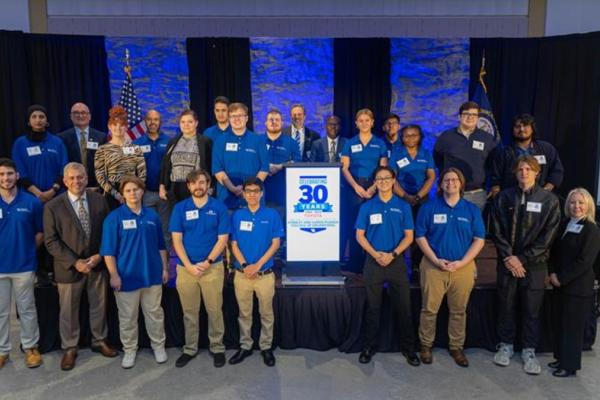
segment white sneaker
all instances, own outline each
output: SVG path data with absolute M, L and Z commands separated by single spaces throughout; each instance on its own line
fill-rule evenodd
M 524 348 L 521 355 L 524 365 L 524 370 L 527 374 L 534 375 L 539 375 L 541 372 L 541 368 L 540 364 L 535 355 L 535 350 L 532 348 Z
M 494 357 L 494 363 L 500 366 L 504 367 L 509 365 L 511 357 L 514 355 L 513 345 L 500 342 L 497 346 L 497 351 Z
M 165 346 L 154 349 L 153 349 L 155 360 L 156 362 L 160 364 L 165 363 L 168 359 L 167 353 L 166 352 L 164 347 Z
M 121 366 L 125 369 L 129 369 L 135 366 L 136 357 L 137 353 L 134 351 L 132 352 L 125 352 L 123 357 Z

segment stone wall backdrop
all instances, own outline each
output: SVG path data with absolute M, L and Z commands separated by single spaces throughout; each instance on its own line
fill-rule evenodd
M 125 37 L 107 37 L 105 41 L 107 54 L 112 98 L 113 104 L 118 104 L 121 89 L 125 74 L 123 68 L 125 64 L 125 49 L 129 49 L 133 85 L 141 108 L 143 113 L 152 108 L 157 109 L 162 115 L 163 124 L 162 128 L 163 132 L 171 136 L 178 132 L 178 116 L 182 110 L 189 107 L 189 96 L 188 73 L 185 42 L 184 38 L 147 38 Z

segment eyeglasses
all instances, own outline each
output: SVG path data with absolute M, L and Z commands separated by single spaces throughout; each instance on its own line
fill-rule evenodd
M 262 191 L 259 189 L 244 189 L 244 193 L 248 194 L 252 194 L 256 195 L 260 193 Z
M 478 113 L 472 113 L 463 112 L 463 113 L 459 114 L 463 117 L 467 118 L 471 117 L 475 118 L 480 116 L 479 115 Z
M 375 181 L 380 183 L 385 182 L 389 182 L 393 180 L 394 178 L 391 176 L 387 176 L 389 177 L 379 177 L 375 178 Z
M 232 119 L 242 119 L 248 116 L 244 114 L 237 114 L 235 115 L 229 115 L 229 118 Z

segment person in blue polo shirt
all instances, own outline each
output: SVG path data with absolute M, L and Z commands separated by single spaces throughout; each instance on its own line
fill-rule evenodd
M 265 124 L 266 128 L 266 139 L 269 162 L 269 175 L 265 182 L 265 194 L 267 206 L 276 208 L 282 216 L 285 204 L 285 174 L 283 170 L 283 163 L 292 162 L 301 162 L 301 157 L 297 142 L 289 136 L 282 134 L 283 121 L 281 112 L 277 110 L 273 109 L 268 112 Z
M 232 103 L 229 107 L 229 118 L 232 131 L 224 133 L 216 142 L 213 147 L 212 160 L 212 172 L 217 180 L 217 198 L 226 204 L 229 209 L 237 209 L 244 205 L 242 197 L 243 193 L 242 184 L 245 180 L 251 177 L 257 177 L 264 182 L 269 172 L 269 163 L 267 150 L 264 138 L 246 129 L 248 118 L 248 107 L 241 103 Z
M 474 203 L 483 211 L 487 200 L 486 186 L 486 177 L 490 169 L 492 158 L 491 154 L 497 144 L 493 136 L 478 127 L 479 115 L 481 108 L 477 103 L 469 101 L 462 104 L 459 109 L 459 126 L 447 130 L 440 134 L 435 144 L 433 154 L 435 163 L 439 171 L 452 167 L 459 169 L 462 173 L 466 180 L 466 186 L 464 190 L 464 198 Z
M 104 222 L 100 255 L 103 256 L 110 276 L 110 285 L 115 291 L 115 297 L 119 314 L 120 339 L 123 345 L 124 356 L 121 364 L 123 368 L 132 368 L 135 364 L 138 345 L 138 316 L 140 305 L 143 311 L 146 328 L 157 364 L 167 362 L 167 355 L 165 348 L 164 314 L 161 306 L 162 284 L 167 282 L 169 278 L 166 249 L 159 217 L 153 209 L 142 207 L 142 200 L 145 187 L 144 182 L 136 176 L 126 175 L 120 179 L 120 192 L 126 203 L 110 213 Z
M 367 253 L 363 273 L 367 297 L 366 342 L 359 357 L 360 363 L 369 363 L 375 353 L 381 310 L 383 284 L 387 281 L 390 286 L 390 294 L 392 303 L 399 318 L 401 351 L 410 365 L 416 366 L 421 365 L 415 351 L 414 335 L 412 322 L 410 300 L 410 289 L 407 277 L 406 268 L 402 254 L 413 241 L 413 221 L 410 206 L 393 194 L 395 174 L 392 168 L 382 165 L 374 172 L 377 195 L 363 204 L 360 209 L 355 225 L 357 241 Z
M 37 347 L 39 339 L 39 331 L 34 294 L 35 271 L 37 267 L 36 248 L 40 246 L 43 240 L 42 219 L 42 203 L 33 196 L 17 188 L 17 181 L 19 177 L 16 164 L 12 160 L 5 158 L 0 158 L 0 235 L 3 239 L 0 243 L 0 319 L 0 370 L 8 360 L 11 349 L 10 336 L 10 317 L 12 292 L 14 292 L 21 330 L 21 345 L 25 353 L 25 363 L 27 367 L 34 368 L 41 365 L 42 359 Z
M 67 150 L 62 140 L 48 131 L 49 124 L 47 118 L 47 110 L 41 105 L 31 105 L 27 111 L 27 130 L 25 135 L 18 137 L 15 141 L 12 148 L 12 157 L 19 173 L 19 184 L 44 203 L 52 199 L 61 188 L 63 167 L 68 163 Z
M 224 96 L 217 96 L 214 101 L 214 113 L 216 124 L 211 126 L 207 128 L 203 131 L 203 135 L 211 139 L 213 143 L 226 132 L 230 132 L 231 128 L 229 122 L 228 113 L 228 109 L 230 102 L 228 98 Z
M 178 256 L 176 285 L 184 315 L 185 343 L 182 355 L 176 360 L 176 367 L 184 367 L 198 353 L 199 319 L 201 301 L 203 299 L 208 316 L 208 337 L 215 367 L 222 367 L 225 363 L 225 347 L 223 343 L 224 325 L 222 310 L 223 297 L 224 267 L 222 260 L 222 253 L 226 246 L 230 230 L 230 221 L 226 206 L 221 202 L 209 196 L 208 191 L 211 181 L 210 173 L 203 170 L 195 170 L 188 175 L 187 182 L 191 197 L 176 204 L 171 216 L 169 229 L 173 237 L 174 248 Z
M 370 109 L 361 109 L 356 113 L 355 121 L 359 134 L 347 140 L 342 151 L 342 172 L 348 184 L 346 192 L 345 210 L 342 223 L 352 226 L 350 221 L 355 221 L 360 205 L 375 194 L 376 188 L 373 182 L 373 174 L 376 168 L 381 165 L 387 165 L 387 148 L 383 141 L 372 134 L 372 129 L 374 122 L 374 115 Z M 359 272 L 362 268 L 364 257 L 362 250 L 356 241 L 351 229 L 344 229 L 348 237 L 343 240 L 343 248 L 345 248 L 345 241 L 349 243 L 349 263 L 345 267 L 354 272 Z
M 451 167 L 441 173 L 438 184 L 439 188 L 439 196 L 423 205 L 418 213 L 415 232 L 417 242 L 424 254 L 420 267 L 420 273 L 422 296 L 422 305 L 420 318 L 419 337 L 421 344 L 421 361 L 429 365 L 433 360 L 431 351 L 435 338 L 437 313 L 445 294 L 447 298 L 449 313 L 448 335 L 449 339 L 449 352 L 456 364 L 462 367 L 468 367 L 468 361 L 463 351 L 466 332 L 466 308 L 474 283 L 476 268 L 474 259 L 484 246 L 485 230 L 480 210 L 476 205 L 462 198 L 465 186 L 465 179 L 460 170 Z
M 159 192 L 161 165 L 162 160 L 166 151 L 170 138 L 160 131 L 161 125 L 161 115 L 158 111 L 151 109 L 145 115 L 146 134 L 135 140 L 133 144 L 138 145 L 142 151 L 146 165 L 146 189 L 144 193 L 143 202 L 143 206 L 152 208 L 159 214 L 163 228 L 163 232 L 168 248 L 170 243 L 170 236 L 167 229 L 169 220 L 169 207 L 167 201 L 160 198 Z
M 234 283 L 235 293 L 239 308 L 240 349 L 229 359 L 229 364 L 238 364 L 252 354 L 253 342 L 251 335 L 253 308 L 253 295 L 257 296 L 261 321 L 261 330 L 259 346 L 264 363 L 268 366 L 275 366 L 275 358 L 272 351 L 273 327 L 274 323 L 273 300 L 275 292 L 275 275 L 273 271 L 273 257 L 280 246 L 280 238 L 284 236 L 283 224 L 279 215 L 274 209 L 261 206 L 261 200 L 263 193 L 263 182 L 257 178 L 248 178 L 243 185 L 243 194 L 248 206 L 235 212 L 232 217 L 232 252 L 236 259 Z
M 435 179 L 435 167 L 431 152 L 422 147 L 421 144 L 423 137 L 422 131 L 420 125 L 407 125 L 400 130 L 401 144 L 393 148 L 389 164 L 395 170 L 397 178 L 397 183 L 394 187 L 394 193 L 410 204 L 412 209 L 413 217 L 415 219 L 421 204 L 426 201 Z M 414 275 L 417 271 L 422 257 L 422 253 L 414 241 L 410 248 L 411 269 Z

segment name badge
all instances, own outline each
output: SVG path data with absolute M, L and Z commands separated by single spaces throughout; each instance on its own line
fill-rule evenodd
M 378 214 L 370 214 L 370 223 L 371 225 L 382 224 L 382 214 L 380 213 L 376 213 Z
M 122 221 L 123 227 L 123 229 L 127 230 L 132 229 L 136 229 L 137 227 L 137 225 L 136 220 L 124 220 Z
M 151 146 L 149 145 L 143 145 L 141 146 L 140 146 L 143 153 L 147 153 L 151 152 Z
M 267 150 L 269 150 L 271 146 L 269 145 L 271 144 L 266 144 Z
M 535 155 L 534 157 L 538 162 L 541 166 L 542 165 L 546 164 L 546 160 L 545 155 Z
M 191 211 L 186 211 L 186 220 L 195 220 L 199 218 L 199 215 L 198 210 L 189 210 Z
M 526 209 L 526 211 L 540 213 L 542 209 L 542 204 L 538 202 L 527 202 Z
M 233 151 L 237 152 L 238 150 L 238 143 L 226 143 L 226 151 Z
M 351 151 L 352 153 L 361 152 L 363 148 L 362 145 L 362 144 L 351 145 Z
M 3 211 L 4 210 L 0 209 L 0 219 L 3 219 Z
M 243 231 L 251 232 L 253 229 L 253 222 L 251 221 L 240 221 L 240 230 Z
M 447 215 L 445 214 L 434 214 L 434 218 L 433 220 L 434 224 L 446 224 L 447 222 Z
M 472 146 L 473 149 L 476 149 L 482 151 L 484 150 L 484 143 L 480 141 L 474 140 Z
M 97 150 L 99 146 L 99 143 L 97 142 L 91 141 L 87 141 L 87 145 L 86 143 L 87 149 L 93 150 Z
M 39 146 L 35 146 L 31 147 L 28 147 L 26 148 L 28 156 L 42 155 L 41 154 L 41 150 Z
M 404 158 L 398 161 L 397 162 L 398 167 L 401 168 L 402 168 L 409 164 L 410 162 L 405 156 Z
M 567 232 L 569 232 L 579 234 L 582 230 L 584 226 L 583 225 L 575 224 L 576 225 L 572 225 L 567 228 Z M 0 213 L 0 217 L 1 219 L 1 215 Z
M 125 155 L 131 155 L 135 154 L 135 148 L 133 147 L 127 146 L 122 148 L 124 156 Z

